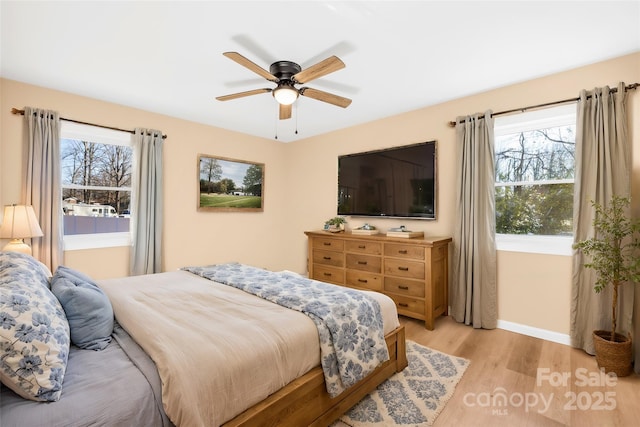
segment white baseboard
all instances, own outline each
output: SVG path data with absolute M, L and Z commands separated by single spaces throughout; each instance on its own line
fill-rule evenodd
M 570 346 L 570 337 L 569 335 L 524 325 L 502 320 L 497 320 L 497 328 L 526 335 Z

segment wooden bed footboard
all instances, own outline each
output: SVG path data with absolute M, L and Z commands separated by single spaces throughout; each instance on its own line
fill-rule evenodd
M 368 376 L 333 399 L 327 394 L 323 373 L 321 367 L 316 367 L 304 375 L 223 425 L 224 427 L 247 426 L 307 426 L 326 427 L 338 418 L 380 384 L 395 373 L 403 370 L 408 364 L 406 354 L 405 331 L 402 325 L 385 337 L 389 351 L 390 359 L 384 363 Z

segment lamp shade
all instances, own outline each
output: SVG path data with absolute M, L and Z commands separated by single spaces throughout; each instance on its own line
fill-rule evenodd
M 3 221 L 0 227 L 0 238 L 20 239 L 44 236 L 40 227 L 32 206 L 28 205 L 14 205 L 5 205 Z
M 296 100 L 298 96 L 298 91 L 293 87 L 288 85 L 282 84 L 277 87 L 273 92 L 273 96 L 279 104 L 285 105 L 289 105 L 293 104 Z

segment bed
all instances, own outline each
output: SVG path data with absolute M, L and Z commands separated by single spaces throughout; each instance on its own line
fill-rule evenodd
M 389 357 L 364 377 L 337 394 L 328 392 L 317 325 L 306 315 L 251 294 L 241 289 L 190 271 L 181 270 L 151 275 L 96 281 L 97 287 L 107 297 L 113 311 L 115 322 L 107 344 L 99 351 L 83 349 L 69 343 L 66 371 L 56 401 L 38 402 L 25 398 L 4 385 L 0 391 L 0 426 L 56 425 L 134 425 L 165 426 L 175 425 L 273 426 L 328 425 L 383 381 L 406 366 L 404 329 L 399 325 L 394 303 L 381 294 L 366 293 L 368 299 L 379 305 L 383 321 L 383 341 Z M 6 277 L 7 255 L 0 252 L 0 293 L 6 286 Z M 309 280 L 288 272 L 282 272 L 278 275 L 289 284 Z

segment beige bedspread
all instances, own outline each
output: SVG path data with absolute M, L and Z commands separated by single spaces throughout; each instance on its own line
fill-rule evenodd
M 163 404 L 168 417 L 178 426 L 217 426 L 237 415 L 319 364 L 319 346 L 317 330 L 312 320 L 303 314 L 280 306 L 231 287 L 213 282 L 184 271 L 98 281 L 100 286 L 110 298 L 117 320 L 150 356 L 156 364 L 163 383 Z M 381 303 L 386 334 L 398 326 L 397 316 L 393 302 L 382 294 L 370 293 Z

